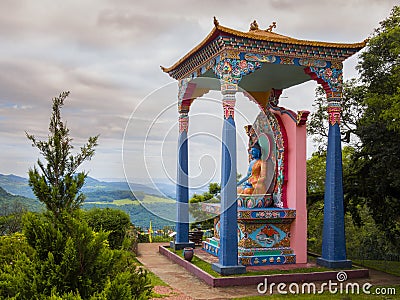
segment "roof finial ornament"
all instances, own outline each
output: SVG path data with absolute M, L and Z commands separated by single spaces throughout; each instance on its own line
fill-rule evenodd
M 215 26 L 219 26 L 219 22 L 215 16 L 214 15 L 213 21 Z
M 274 28 L 278 27 L 276 26 L 276 22 L 274 22 L 268 27 L 269 28 L 264 31 L 268 32 L 272 32 L 273 28 Z
M 254 20 L 250 25 L 250 31 L 254 31 L 259 29 L 259 28 L 258 24 L 256 20 Z

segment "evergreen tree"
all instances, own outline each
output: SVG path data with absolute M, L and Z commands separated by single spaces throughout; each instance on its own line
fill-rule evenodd
M 69 134 L 69 130 L 63 122 L 61 118 L 61 110 L 65 100 L 68 96 L 70 92 L 63 92 L 57 97 L 53 98 L 53 102 L 52 115 L 50 119 L 49 130 L 49 135 L 47 141 L 43 141 L 37 140 L 35 136 L 26 133 L 27 138 L 32 141 L 34 147 L 38 148 L 47 163 L 46 166 L 39 158 L 37 163 L 41 172 L 35 167 L 29 170 L 29 183 L 36 197 L 45 204 L 47 209 L 51 211 L 55 216 L 59 216 L 61 212 L 72 212 L 81 206 L 85 198 L 83 194 L 79 192 L 84 183 L 87 173 L 83 172 L 76 173 L 79 166 L 86 160 L 90 160 L 94 154 L 97 145 L 98 135 L 93 137 L 89 137 L 88 142 L 80 148 L 80 152 L 74 156 L 70 153 L 73 148 L 71 143 L 72 139 Z
M 354 149 L 350 159 L 349 167 L 344 170 L 344 193 L 346 209 L 352 213 L 353 219 L 359 226 L 362 222 L 358 209 L 365 207 L 370 212 L 377 226 L 388 241 L 392 243 L 393 251 L 398 251 L 400 247 L 400 159 L 400 124 L 399 120 L 400 112 L 400 6 L 395 6 L 388 18 L 380 23 L 380 27 L 375 30 L 370 39 L 359 63 L 360 81 L 350 81 L 344 85 L 343 96 L 343 113 L 341 126 L 343 137 L 342 141 L 349 142 L 351 137 L 355 137 L 350 144 Z M 325 103 L 321 97 L 317 97 L 316 105 L 317 111 L 313 113 L 309 128 L 310 132 L 322 141 L 326 138 L 326 113 L 324 107 Z
M 83 185 L 87 174 L 83 172 L 76 174 L 77 169 L 83 162 L 93 156 L 98 137 L 91 137 L 76 156 L 71 154 L 72 146 L 69 130 L 61 119 L 60 110 L 69 93 L 65 92 L 53 99 L 53 111 L 50 121 L 48 141 L 39 141 L 32 135 L 26 134 L 47 161 L 46 165 L 38 159 L 40 171 L 35 167 L 29 171 L 29 183 L 38 199 L 46 205 L 47 211 L 39 214 L 29 213 L 23 216 L 23 241 L 15 244 L 10 243 L 10 250 L 14 247 L 22 248 L 24 251 L 11 251 L 10 258 L 6 261 L 0 259 L 0 299 L 121 299 L 125 300 L 138 299 L 148 299 L 151 294 L 152 286 L 146 270 L 138 266 L 132 252 L 110 249 L 108 240 L 109 234 L 116 232 L 117 236 L 113 238 L 114 246 L 119 247 L 130 218 L 124 214 L 111 214 L 105 211 L 104 222 L 94 231 L 85 219 L 84 214 L 79 208 L 84 200 L 83 194 L 79 192 Z M 101 225 L 107 225 L 106 233 Z M 0 246 L 5 243 L 0 238 Z M 19 242 L 20 237 L 15 235 Z
M 366 51 L 361 56 L 359 67 L 361 78 L 366 87 L 367 92 L 364 99 L 366 108 L 364 113 L 357 124 L 356 134 L 360 139 L 362 146 L 354 155 L 352 168 L 354 172 L 347 182 L 349 183 L 348 193 L 354 202 L 366 203 L 370 210 L 374 219 L 386 236 L 400 250 L 400 161 L 400 80 L 400 6 L 395 6 L 390 16 L 380 23 L 380 27 L 376 29 L 368 44 Z

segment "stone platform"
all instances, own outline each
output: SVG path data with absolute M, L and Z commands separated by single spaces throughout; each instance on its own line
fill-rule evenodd
M 262 275 L 252 275 L 249 271 L 248 275 L 238 276 L 232 276 L 214 277 L 196 266 L 170 251 L 167 246 L 159 246 L 159 253 L 163 255 L 173 262 L 181 266 L 207 284 L 213 287 L 241 286 L 252 285 L 257 285 L 266 281 L 267 279 L 268 283 L 308 282 L 314 282 L 321 281 L 336 280 L 337 278 L 338 271 L 315 272 L 305 273 L 292 273 L 284 274 Z M 316 265 L 301 264 L 301 265 L 292 264 L 290 265 L 247 267 L 247 271 L 271 270 L 274 267 L 279 270 L 283 269 L 287 270 L 301 268 L 307 266 L 311 267 Z M 348 279 L 352 279 L 365 278 L 369 276 L 369 269 L 357 269 L 355 270 L 345 270 Z M 195 255 L 210 263 L 219 261 L 216 257 L 208 254 L 204 251 L 200 249 L 195 249 Z M 204 259 L 205 255 L 208 255 L 208 258 Z

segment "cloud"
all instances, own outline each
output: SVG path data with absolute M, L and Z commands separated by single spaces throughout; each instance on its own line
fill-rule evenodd
M 303 39 L 343 42 L 355 42 L 363 40 L 378 26 L 380 21 L 388 16 L 391 8 L 398 1 L 358 0 L 319 1 L 305 0 L 300 3 L 287 0 L 253 1 L 234 1 L 196 0 L 148 1 L 136 2 L 125 0 L 54 1 L 2 0 L 0 4 L 0 125 L 1 147 L 0 172 L 24 174 L 36 159 L 37 154 L 25 137 L 25 131 L 43 137 L 47 136 L 48 119 L 51 113 L 51 99 L 62 91 L 70 89 L 71 93 L 62 112 L 77 145 L 85 142 L 87 137 L 101 133 L 97 156 L 87 165 L 96 177 L 122 177 L 122 138 L 130 115 L 136 108 L 136 123 L 129 136 L 133 153 L 139 151 L 150 122 L 166 107 L 172 106 L 151 132 L 152 142 L 158 143 L 164 139 L 166 128 L 171 131 L 168 141 L 169 152 L 176 151 L 176 83 L 160 70 L 159 65 L 170 66 L 200 42 L 213 28 L 212 17 L 216 16 L 222 25 L 240 30 L 247 31 L 251 22 L 256 18 L 261 28 L 267 28 L 273 21 L 277 22 L 276 32 Z M 284 92 L 290 97 L 285 102 L 288 106 L 296 101 L 296 108 L 309 107 L 314 95 L 309 86 L 300 86 Z M 204 113 L 209 109 L 201 99 L 193 105 L 193 113 Z M 195 122 L 195 117 L 190 125 L 193 132 L 202 129 L 203 124 Z M 207 144 L 207 150 L 219 162 L 219 150 L 215 150 Z M 193 144 L 199 147 L 207 141 L 199 137 L 193 140 Z M 196 148 L 193 152 L 193 160 L 198 161 L 201 154 Z M 170 87 L 157 90 L 170 82 L 174 82 Z M 219 92 L 210 96 L 220 100 Z M 345 62 L 345 71 L 352 74 Z M 171 166 L 175 164 L 171 157 Z

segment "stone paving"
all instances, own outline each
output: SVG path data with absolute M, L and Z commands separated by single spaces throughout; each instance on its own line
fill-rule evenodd
M 161 299 L 170 300 L 213 299 L 229 299 L 241 297 L 259 295 L 255 286 L 214 287 L 216 288 L 211 287 L 178 265 L 172 262 L 158 252 L 159 245 L 168 245 L 165 243 L 139 243 L 139 251 L 138 260 L 148 269 L 169 285 L 171 287 L 156 287 L 155 291 L 160 294 L 170 295 Z M 374 285 L 387 286 L 400 284 L 400 277 L 398 277 L 374 270 L 370 270 L 370 278 L 355 280 L 351 282 L 363 283 L 368 282 Z
M 140 243 L 138 248 L 139 252 L 138 259 L 143 265 L 165 282 L 178 293 L 177 297 L 181 297 L 182 293 L 190 297 L 189 299 L 228 299 L 253 295 L 259 295 L 257 292 L 256 286 L 215 288 L 211 287 L 178 265 L 173 263 L 158 252 L 158 247 L 161 245 L 166 245 L 166 243 Z M 163 299 L 186 299 L 184 298 L 168 298 L 161 298 Z

